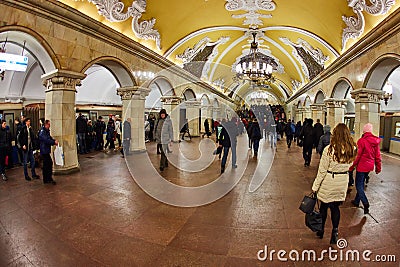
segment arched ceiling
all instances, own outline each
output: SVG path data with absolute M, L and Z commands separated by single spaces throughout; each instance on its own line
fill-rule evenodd
M 326 68 L 358 40 L 370 31 L 400 6 L 400 1 L 386 0 L 336 0 L 332 1 L 310 0 L 306 1 L 288 0 L 201 0 L 194 1 L 176 0 L 162 1 L 146 0 L 58 0 L 130 37 L 134 40 L 146 46 L 180 66 L 196 61 L 204 61 L 192 67 L 200 78 L 208 82 L 214 84 L 227 94 L 231 92 L 230 88 L 241 88 L 235 82 L 232 67 L 242 55 L 246 55 L 251 41 L 249 27 L 257 28 L 257 39 L 260 51 L 275 58 L 281 68 L 273 74 L 280 81 L 271 85 L 270 91 L 278 99 L 287 98 L 286 94 L 290 95 L 297 89 L 308 82 L 321 71 Z M 350 16 L 360 23 L 360 31 L 355 32 L 345 24 Z M 248 88 L 240 89 L 243 94 L 237 92 L 233 95 L 243 96 L 253 89 L 244 84 Z M 359 36 L 356 38 L 344 38 L 344 32 Z M 362 10 L 358 15 L 353 11 L 353 5 Z M 282 94 L 281 83 L 287 92 Z M 148 28 L 144 24 L 147 20 Z

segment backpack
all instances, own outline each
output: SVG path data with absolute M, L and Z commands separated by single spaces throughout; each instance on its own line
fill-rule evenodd
M 292 122 L 290 125 L 290 126 L 292 133 L 295 133 L 296 129 L 295 131 L 295 126 Z

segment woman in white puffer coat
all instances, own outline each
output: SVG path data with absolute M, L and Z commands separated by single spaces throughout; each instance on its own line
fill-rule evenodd
M 340 218 L 340 211 L 339 207 L 346 198 L 349 177 L 348 175 L 348 171 L 357 154 L 356 149 L 356 145 L 347 126 L 340 122 L 334 129 L 331 138 L 331 143 L 323 151 L 319 166 L 318 172 L 312 187 L 312 191 L 317 193 L 317 198 L 321 201 L 320 212 L 322 216 L 322 231 L 318 231 L 317 234 L 322 240 L 324 233 L 324 228 L 327 216 L 327 211 L 330 207 L 333 228 L 330 243 L 332 244 L 336 244 L 338 237 L 338 229 Z

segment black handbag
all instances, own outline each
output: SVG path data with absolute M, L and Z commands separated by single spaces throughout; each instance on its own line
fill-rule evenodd
M 315 205 L 317 201 L 317 198 L 315 193 L 311 193 L 311 194 L 304 196 L 304 197 L 299 207 L 300 210 L 307 214 L 312 213 L 314 210 Z
M 321 231 L 322 231 L 322 217 L 320 213 L 316 211 L 313 211 L 310 213 L 305 214 L 305 222 L 306 226 L 314 232 Z

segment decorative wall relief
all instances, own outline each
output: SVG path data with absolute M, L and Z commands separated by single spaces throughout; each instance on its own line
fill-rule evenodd
M 324 69 L 325 61 L 329 60 L 329 56 L 325 56 L 319 48 L 314 48 L 306 41 L 300 38 L 298 39 L 296 43 L 291 42 L 288 38 L 284 37 L 278 38 L 284 43 L 293 47 L 292 55 L 298 60 L 301 66 L 304 73 L 309 80 L 311 80 L 319 74 Z
M 302 85 L 301 82 L 295 79 L 291 79 L 292 89 L 294 91 L 295 91 Z
M 237 15 L 232 15 L 232 18 L 240 19 L 245 18 L 243 25 L 249 25 L 254 26 L 259 25 L 263 25 L 261 18 L 271 18 L 272 16 L 271 14 L 265 15 L 257 12 L 260 10 L 268 11 L 272 11 L 276 9 L 276 4 L 271 0 L 226 0 L 225 9 L 228 11 L 237 11 L 242 10 L 248 13 Z
M 343 30 L 342 37 L 342 50 L 344 50 L 347 42 L 350 38 L 355 39 L 359 37 L 363 34 L 365 25 L 365 19 L 363 13 L 365 11 L 370 14 L 375 16 L 382 15 L 386 14 L 395 3 L 395 0 L 368 0 L 372 5 L 368 5 L 365 0 L 348 0 L 348 6 L 352 8 L 357 17 L 350 17 L 342 16 L 342 18 L 345 23 L 347 27 Z
M 146 0 L 139 0 L 133 1 L 132 6 L 128 7 L 126 12 L 124 13 L 125 8 L 124 3 L 118 0 L 87 0 L 96 5 L 99 14 L 103 16 L 111 22 L 122 22 L 132 17 L 132 30 L 137 38 L 146 40 L 150 39 L 155 41 L 158 49 L 161 49 L 160 38 L 160 34 L 157 30 L 153 29 L 153 28 L 157 19 L 153 18 L 150 20 L 139 21 L 142 15 L 146 10 L 147 5 Z
M 193 48 L 186 48 L 184 53 L 177 55 L 176 58 L 182 60 L 184 69 L 190 72 L 197 77 L 209 80 L 208 79 L 208 74 L 211 64 L 215 58 L 218 54 L 218 50 L 217 47 L 222 44 L 224 44 L 230 40 L 230 37 L 220 37 L 216 42 L 212 42 L 210 38 L 206 37 L 198 42 Z

